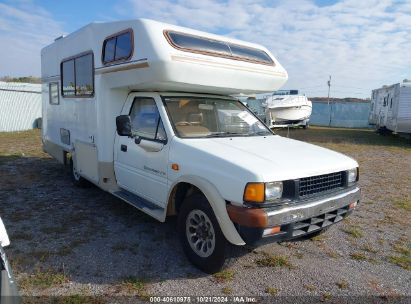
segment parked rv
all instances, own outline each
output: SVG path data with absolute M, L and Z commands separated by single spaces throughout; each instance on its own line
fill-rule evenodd
M 404 80 L 402 83 L 399 83 L 373 90 L 371 97 L 371 107 L 369 115 L 369 124 L 374 125 L 377 130 L 388 130 L 397 133 L 411 133 L 411 81 Z
M 232 245 L 255 244 L 263 240 L 279 241 L 313 234 L 339 221 L 352 212 L 360 198 L 357 162 L 347 156 L 316 146 L 274 135 L 246 106 L 230 95 L 242 93 L 251 94 L 276 90 L 287 81 L 287 73 L 276 58 L 265 48 L 259 45 L 149 20 L 137 20 L 90 24 L 67 36 L 59 39 L 42 50 L 43 108 L 43 149 L 62 163 L 70 166 L 74 184 L 81 186 L 92 183 L 162 222 L 169 216 L 178 215 L 178 230 L 185 253 L 191 262 L 205 272 L 216 272 L 222 268 L 227 256 L 227 248 Z

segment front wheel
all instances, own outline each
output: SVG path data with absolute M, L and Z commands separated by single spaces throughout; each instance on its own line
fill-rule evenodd
M 204 195 L 200 194 L 194 194 L 185 199 L 179 213 L 178 222 L 178 226 L 179 234 L 183 249 L 190 262 L 203 271 L 207 273 L 215 273 L 222 269 L 225 263 L 226 259 L 227 248 L 229 245 L 222 232 L 212 209 Z

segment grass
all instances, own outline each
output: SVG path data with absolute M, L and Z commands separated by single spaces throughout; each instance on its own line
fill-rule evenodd
M 343 280 L 339 281 L 335 284 L 339 287 L 337 288 L 344 289 L 348 289 L 349 285 L 347 281 Z
M 367 258 L 364 253 L 356 252 L 358 253 L 354 253 L 350 254 L 350 257 L 355 260 L 362 261 L 367 260 Z
M 394 250 L 395 251 L 401 255 L 399 256 L 392 256 L 388 257 L 388 258 L 390 262 L 407 270 L 411 271 L 411 250 L 403 245 L 403 243 L 404 239 L 399 239 L 396 243 L 392 245 L 392 246 Z
M 360 248 L 363 250 L 367 252 L 373 253 L 377 253 L 378 251 L 378 249 L 374 248 L 371 244 L 367 243 L 365 244 Z
M 399 200 L 401 201 L 397 201 L 393 204 L 397 207 L 400 208 L 409 212 L 411 212 L 411 200 Z
M 50 251 L 42 250 L 36 250 L 38 251 L 33 251 L 30 253 L 32 257 L 42 262 L 46 261 L 52 254 Z
M 277 295 L 279 290 L 277 288 L 269 287 L 267 288 L 266 289 L 266 293 L 271 294 L 269 295 L 273 296 Z
M 411 256 L 408 256 L 404 255 L 402 256 L 390 256 L 389 259 L 390 262 L 400 267 L 409 271 L 411 271 Z
M 311 292 L 316 290 L 316 287 L 314 285 L 308 284 L 304 284 L 303 286 L 306 290 L 311 291 Z
M 360 229 L 359 227 L 351 226 L 352 227 L 344 228 L 343 231 L 344 232 L 354 238 L 361 238 L 363 237 L 363 233 Z
M 223 287 L 222 289 L 222 293 L 226 295 L 228 295 L 232 294 L 233 291 L 232 290 L 230 287 Z
M 328 292 L 324 292 L 321 296 L 320 301 L 322 302 L 330 300 L 332 298 L 332 294 Z
M 325 234 L 319 234 L 315 236 L 310 239 L 311 240 L 316 242 L 320 242 L 324 241 L 327 238 Z
M 392 246 L 395 251 L 403 255 L 410 256 L 411 256 L 411 251 L 410 249 L 403 246 L 399 244 L 395 244 Z
M 264 256 L 261 258 L 256 260 L 256 264 L 259 266 L 266 267 L 286 267 L 291 268 L 293 267 L 289 260 L 286 256 L 276 255 L 270 255 L 266 253 L 263 253 Z
M 335 259 L 340 257 L 340 255 L 335 251 L 328 247 L 323 247 L 323 250 L 326 255 L 330 257 Z
M 58 272 L 51 270 L 42 271 L 38 269 L 34 274 L 27 276 L 23 277 L 22 279 L 18 280 L 18 285 L 23 289 L 29 289 L 34 288 L 45 289 L 53 287 L 58 287 L 69 281 L 68 277 L 64 273 Z
M 234 277 L 234 272 L 229 270 L 223 270 L 214 274 L 213 275 L 214 279 L 219 283 L 227 282 L 228 281 L 232 281 Z
M 148 298 L 147 291 L 146 293 L 147 284 L 145 280 L 137 277 L 130 276 L 128 277 L 127 277 L 122 281 L 120 285 L 122 289 L 128 293 L 134 293 L 141 297 L 145 299 Z

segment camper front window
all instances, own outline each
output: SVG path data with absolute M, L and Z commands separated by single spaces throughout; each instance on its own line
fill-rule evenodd
M 271 135 L 272 133 L 250 110 L 237 100 L 227 99 L 202 98 L 194 97 L 165 97 L 164 101 L 170 120 L 177 135 L 182 138 L 199 138 L 222 137 L 245 136 L 264 136 Z

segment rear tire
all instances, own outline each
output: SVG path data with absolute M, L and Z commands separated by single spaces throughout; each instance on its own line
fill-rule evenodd
M 79 174 L 74 166 L 73 160 L 71 157 L 70 162 L 70 173 L 73 184 L 78 187 L 83 188 L 89 188 L 91 185 L 91 183 L 84 178 L 79 175 L 81 174 Z
M 222 232 L 212 209 L 204 195 L 200 193 L 196 193 L 184 199 L 178 217 L 178 232 L 183 249 L 189 261 L 203 272 L 211 274 L 220 271 L 225 265 L 229 245 Z

